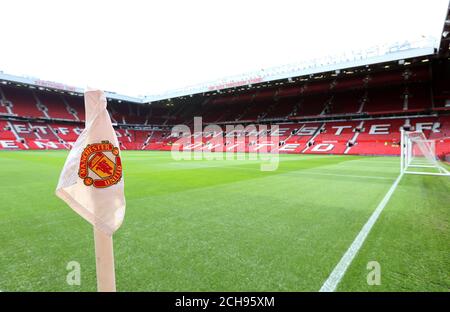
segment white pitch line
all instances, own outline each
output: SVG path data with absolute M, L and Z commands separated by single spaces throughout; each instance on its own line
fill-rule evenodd
M 391 187 L 377 207 L 369 219 L 358 234 L 348 249 L 322 286 L 319 292 L 333 292 L 337 287 L 351 263 L 355 257 L 368 235 L 373 226 L 394 192 L 398 185 L 404 173 L 401 173 L 397 178 Z
M 301 174 L 308 175 L 315 175 L 330 176 L 356 178 L 361 178 L 374 179 L 389 180 L 393 180 L 393 178 L 380 176 L 374 176 L 356 175 L 336 174 L 330 173 L 314 172 L 302 171 Z M 295 172 L 299 172 L 301 171 L 297 171 Z
M 300 170 L 294 171 L 282 171 L 284 175 L 300 174 L 305 175 L 333 176 L 340 177 L 356 178 L 371 179 L 389 180 L 393 180 L 393 178 L 389 177 L 378 176 L 356 175 L 340 174 L 326 173 L 314 171 Z M 231 165 L 225 165 L 203 166 L 204 165 L 198 166 L 192 166 L 190 165 L 183 168 L 176 168 L 179 169 L 183 169 L 190 170 L 188 169 L 219 168 L 231 168 L 241 170 L 249 170 L 253 171 L 260 170 L 260 168 L 237 167 L 242 165 L 242 163 L 235 163 L 235 166 Z M 180 163 L 173 162 L 170 164 L 178 164 L 183 165 Z M 257 162 L 253 162 L 250 164 L 258 164 Z

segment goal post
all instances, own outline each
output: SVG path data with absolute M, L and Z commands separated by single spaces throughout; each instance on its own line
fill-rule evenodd
M 403 173 L 416 174 L 450 176 L 450 172 L 440 163 L 436 155 L 436 141 L 431 139 L 427 139 L 423 132 L 419 131 L 409 131 L 401 130 L 401 172 Z

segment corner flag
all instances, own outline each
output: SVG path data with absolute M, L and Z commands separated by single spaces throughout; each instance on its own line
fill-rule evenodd
M 124 182 L 122 175 L 123 170 L 120 155 L 120 151 L 117 137 L 111 123 L 110 117 L 106 108 L 107 103 L 104 92 L 99 90 L 86 90 L 85 95 L 85 105 L 86 119 L 85 128 L 74 144 L 67 158 L 56 189 L 56 195 L 62 199 L 75 211 L 94 226 L 97 263 L 97 273 L 98 287 L 100 291 L 115 291 L 114 264 L 112 252 L 112 235 L 122 224 L 125 212 Z

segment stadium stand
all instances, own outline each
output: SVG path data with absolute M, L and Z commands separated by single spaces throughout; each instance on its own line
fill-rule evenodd
M 72 96 L 68 97 L 64 97 L 65 100 L 69 108 L 69 110 L 71 110 L 75 120 L 82 121 L 86 120 L 85 119 L 84 106 L 84 99 L 81 97 L 75 96 Z
M 41 93 L 37 95 L 39 101 L 46 111 L 49 118 L 56 119 L 60 119 L 75 120 L 74 116 L 68 110 L 67 106 L 64 101 L 62 96 L 57 94 L 45 93 Z
M 5 140 L 16 140 L 16 136 L 14 134 L 11 130 L 11 126 L 9 122 L 0 120 L 0 139 Z
M 8 111 L 7 104 L 2 101 L 4 100 L 0 100 L 0 114 L 3 114 L 6 115 L 11 113 Z
M 4 101 L 11 103 L 11 107 L 14 114 L 18 116 L 29 117 L 31 118 L 36 117 L 45 117 L 45 114 L 38 107 L 37 101 L 33 92 L 27 88 L 2 87 L 2 92 L 4 96 Z
M 194 116 L 202 117 L 204 125 L 217 122 L 222 128 L 223 145 L 218 148 L 212 136 L 203 138 L 199 148 L 224 151 L 233 148 L 232 138 L 241 134 L 226 133 L 226 125 L 243 124 L 276 125 L 280 128 L 271 135 L 278 136 L 280 153 L 384 155 L 399 155 L 400 129 L 423 129 L 426 136 L 438 140 L 436 147 L 438 154 L 443 157 L 450 152 L 450 102 L 449 73 L 443 67 L 450 69 L 448 60 L 439 59 L 431 62 L 419 62 L 414 66 L 393 68 L 367 72 L 349 71 L 324 77 L 305 78 L 285 83 L 273 84 L 265 88 L 244 89 L 226 93 L 201 94 L 193 97 L 168 99 L 148 104 L 142 104 L 108 99 L 108 107 L 122 148 L 129 150 L 170 150 L 179 138 L 171 134 L 171 126 L 184 123 L 192 129 Z M 0 86 L 0 149 L 69 149 L 83 129 L 85 117 L 83 99 L 80 95 L 10 84 Z M 245 133 L 245 151 L 255 151 L 255 143 Z M 183 147 L 192 148 L 194 141 L 192 137 Z

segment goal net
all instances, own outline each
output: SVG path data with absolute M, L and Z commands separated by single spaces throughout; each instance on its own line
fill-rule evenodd
M 440 163 L 436 154 L 436 144 L 435 140 L 427 139 L 423 132 L 417 131 L 402 131 L 401 136 L 401 170 L 403 173 L 433 175 L 450 175 L 450 172 Z

